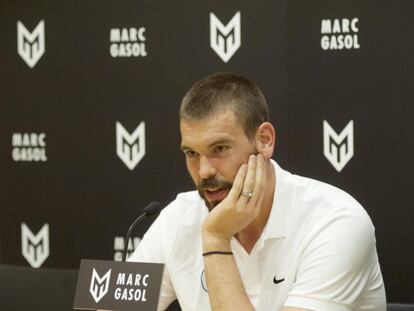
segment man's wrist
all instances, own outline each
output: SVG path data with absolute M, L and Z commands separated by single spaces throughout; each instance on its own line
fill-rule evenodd
M 228 238 L 214 234 L 211 233 L 203 230 L 202 235 L 203 252 L 220 251 L 231 251 L 230 242 L 231 238 Z

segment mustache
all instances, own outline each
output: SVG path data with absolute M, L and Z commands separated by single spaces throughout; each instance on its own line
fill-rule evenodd
M 200 183 L 197 185 L 197 189 L 200 191 L 202 191 L 206 189 L 207 188 L 231 188 L 233 184 L 234 183 L 225 180 L 221 180 L 216 178 L 211 177 L 213 178 L 202 179 Z

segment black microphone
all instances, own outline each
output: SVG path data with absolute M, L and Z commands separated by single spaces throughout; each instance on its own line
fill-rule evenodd
M 146 206 L 144 207 L 143 212 L 133 223 L 130 227 L 127 233 L 124 244 L 124 248 L 123 252 L 122 261 L 125 262 L 126 258 L 127 250 L 128 248 L 130 235 L 132 231 L 138 223 L 142 221 L 142 219 L 146 218 L 147 216 L 151 216 L 157 213 L 161 210 L 161 205 L 159 202 L 153 201 Z

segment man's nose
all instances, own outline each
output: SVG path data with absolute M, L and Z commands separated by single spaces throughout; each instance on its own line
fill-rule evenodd
M 200 158 L 199 167 L 199 175 L 201 179 L 207 179 L 216 175 L 216 170 L 212 162 L 209 158 L 205 156 L 201 156 Z

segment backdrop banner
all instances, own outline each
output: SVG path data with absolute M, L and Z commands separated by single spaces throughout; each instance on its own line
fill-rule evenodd
M 409 0 L 267 1 L 132 1 L 40 1 L 4 0 L 0 2 L 0 202 L 0 263 L 41 268 L 78 268 L 81 257 L 120 261 L 125 242 L 123 235 L 147 202 L 158 200 L 165 207 L 178 193 L 194 189 L 180 146 L 178 112 L 182 96 L 196 80 L 216 71 L 232 71 L 247 76 L 262 89 L 269 103 L 272 121 L 277 130 L 276 161 L 287 170 L 332 184 L 350 193 L 366 208 L 376 228 L 377 247 L 389 302 L 414 302 L 414 237 L 410 229 L 414 213 L 414 184 L 410 175 L 414 170 L 414 126 L 410 119 L 414 116 L 414 39 L 414 2 Z M 128 251 L 131 255 L 154 218 L 142 222 L 131 238 Z

